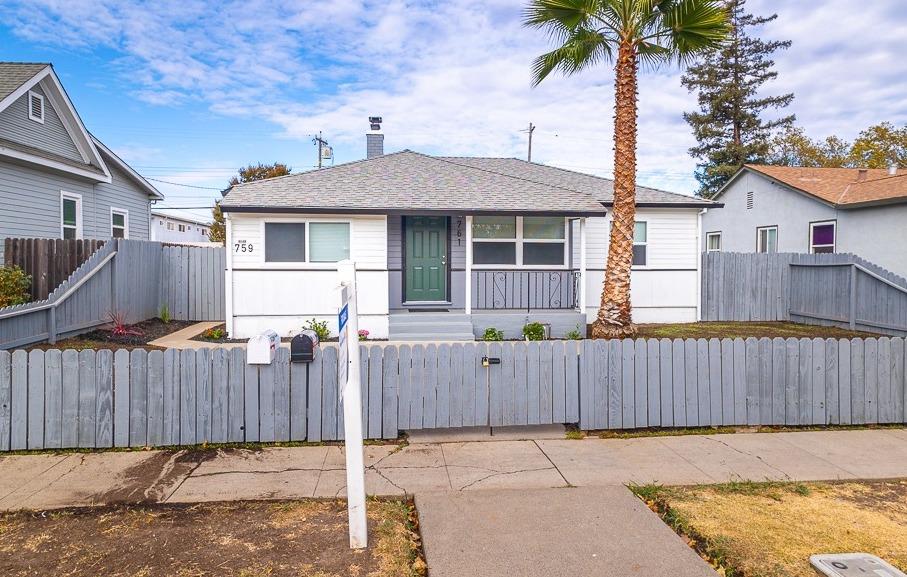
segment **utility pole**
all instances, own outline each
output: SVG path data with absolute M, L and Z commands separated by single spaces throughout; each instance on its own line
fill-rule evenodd
M 536 128 L 530 121 L 528 131 L 528 150 L 527 161 L 531 163 L 532 153 L 532 143 L 533 133 Z
M 322 168 L 322 155 L 324 146 L 328 146 L 328 142 L 323 139 L 321 131 L 319 131 L 318 136 L 312 139 L 313 144 L 317 144 L 318 148 L 318 161 L 317 168 L 320 169 Z

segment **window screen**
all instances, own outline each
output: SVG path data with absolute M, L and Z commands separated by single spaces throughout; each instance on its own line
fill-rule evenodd
M 265 223 L 265 262 L 305 262 L 305 223 Z
M 336 262 L 350 258 L 350 223 L 313 223 L 309 224 L 310 262 Z

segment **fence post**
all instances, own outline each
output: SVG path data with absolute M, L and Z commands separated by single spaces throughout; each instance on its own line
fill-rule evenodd
M 51 345 L 56 343 L 57 330 L 56 332 L 56 315 L 55 313 L 56 307 L 51 305 L 48 309 L 48 318 L 47 322 L 48 326 L 48 341 Z
M 851 263 L 850 290 L 849 319 L 849 326 L 851 330 L 855 330 L 856 326 L 856 309 L 857 297 L 856 293 L 857 287 L 857 268 L 855 263 Z

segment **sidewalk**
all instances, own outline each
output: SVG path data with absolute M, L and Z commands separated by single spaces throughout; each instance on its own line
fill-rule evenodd
M 572 486 L 615 486 L 631 482 L 673 484 L 717 483 L 732 480 L 822 480 L 907 477 L 907 429 L 769 433 L 612 439 L 464 442 L 366 446 L 367 492 L 375 496 L 497 489 L 536 489 Z M 0 456 L 0 511 L 22 508 L 35 509 L 130 502 L 191 502 L 242 499 L 266 499 L 343 496 L 345 480 L 342 446 L 315 446 L 290 448 L 118 452 Z

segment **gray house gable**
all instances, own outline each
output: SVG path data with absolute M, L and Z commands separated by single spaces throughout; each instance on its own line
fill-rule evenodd
M 102 157 L 50 65 L 0 62 L 0 112 L 0 158 L 6 158 L 15 162 L 36 164 L 48 169 L 71 174 L 98 182 L 110 182 L 110 173 Z M 29 106 L 32 97 L 41 104 L 42 118 L 32 119 Z M 21 80 L 29 74 L 33 75 L 27 80 Z

